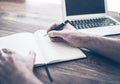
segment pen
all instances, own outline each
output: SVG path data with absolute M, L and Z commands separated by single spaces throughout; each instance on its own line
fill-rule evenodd
M 51 28 L 51 32 L 53 30 L 60 30 L 68 23 L 70 22 L 67 20 L 65 22 L 60 24 L 60 25 L 57 26 L 52 29 Z
M 45 65 L 45 69 L 47 74 L 50 81 L 52 82 L 53 80 L 48 69 L 48 65 L 46 63 Z
M 55 27 L 51 29 L 51 31 L 53 30 L 57 30 L 55 31 L 60 30 L 68 23 L 69 23 L 69 20 L 67 20 L 63 23 L 62 23 Z M 47 34 L 43 35 L 46 36 L 47 36 Z

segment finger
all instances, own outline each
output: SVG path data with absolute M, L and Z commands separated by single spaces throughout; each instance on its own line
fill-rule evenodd
M 64 36 L 65 36 L 63 32 L 59 31 L 50 31 L 48 34 L 50 38 L 55 37 L 64 38 Z
M 8 62 L 6 61 L 13 62 L 14 59 L 15 61 L 15 57 L 13 57 L 13 53 L 14 54 L 16 53 L 14 52 L 9 49 L 4 48 L 4 49 L 1 50 L 3 58 L 4 58 L 4 61 Z
M 16 58 L 15 57 L 11 57 L 13 56 L 11 55 L 15 53 L 9 49 L 4 48 L 3 50 L 2 48 L 2 56 L 4 56 L 4 60 L 8 61 L 8 60 L 12 62 L 14 62 L 12 61 Z
M 5 61 L 5 57 L 6 55 L 1 49 L 0 54 L 0 62 Z
M 0 50 L 0 66 L 1 64 L 3 56 L 2 58 L 2 52 Z
M 29 54 L 30 58 L 34 63 L 35 61 L 36 53 L 34 51 L 30 51 Z
M 35 52 L 31 51 L 29 53 L 29 59 L 27 61 L 27 67 L 31 70 L 33 70 L 33 67 L 35 60 L 36 55 Z
M 54 37 L 49 39 L 53 42 L 63 42 L 65 41 L 61 38 L 57 37 Z
M 47 29 L 47 33 L 51 31 L 53 28 L 57 26 L 57 24 L 54 24 Z
M 4 48 L 5 49 L 2 49 L 3 52 L 7 54 L 13 54 L 14 52 L 12 50 Z

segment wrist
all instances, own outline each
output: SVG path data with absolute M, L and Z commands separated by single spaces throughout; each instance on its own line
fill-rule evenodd
M 91 50 L 95 51 L 93 50 L 99 49 L 96 47 L 100 47 L 101 43 L 101 38 L 104 39 L 104 37 L 96 36 L 89 35 L 88 37 L 87 35 L 85 39 L 84 37 L 83 47 L 87 49 Z
M 80 44 L 79 44 L 81 48 L 85 48 L 90 49 L 93 45 L 94 47 L 95 40 L 96 42 L 96 38 L 97 37 L 88 35 L 83 37 L 80 39 Z

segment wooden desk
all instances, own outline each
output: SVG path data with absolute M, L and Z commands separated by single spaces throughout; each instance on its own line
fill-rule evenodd
M 35 2 L 30 2 L 31 0 L 27 0 L 26 3 L 22 3 L 15 2 L 17 3 L 5 2 L 0 2 L 0 36 L 4 36 L 12 34 L 19 32 L 23 32 L 27 31 L 30 32 L 34 32 L 39 29 L 45 29 L 53 23 L 62 21 L 61 9 L 61 5 L 59 4 L 45 3 L 44 0 L 33 0 Z M 53 80 L 53 84 L 119 84 L 120 82 L 120 64 L 118 64 L 114 62 L 109 59 L 103 57 L 97 54 L 90 52 L 85 52 L 88 57 L 87 59 L 74 61 L 72 62 L 58 64 L 52 65 L 49 66 L 49 69 L 54 81 Z M 35 68 L 34 71 L 37 77 L 42 80 L 45 84 L 51 84 L 49 81 L 45 71 L 44 67 L 37 67 L 39 68 Z M 110 15 L 119 20 L 120 22 L 120 17 L 118 13 L 110 12 Z M 113 37 L 120 38 L 120 36 L 115 36 Z

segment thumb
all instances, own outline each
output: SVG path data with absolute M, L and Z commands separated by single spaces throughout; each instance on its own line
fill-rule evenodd
M 32 60 L 34 63 L 36 55 L 34 51 L 29 51 L 29 56 L 31 61 Z
M 27 61 L 27 65 L 28 63 L 27 67 L 31 70 L 33 69 L 34 64 L 36 55 L 35 52 L 31 51 L 30 51 L 28 55 L 29 59 Z
M 49 37 L 59 37 L 63 38 L 64 35 L 65 34 L 60 31 L 51 31 L 49 32 L 48 33 Z

